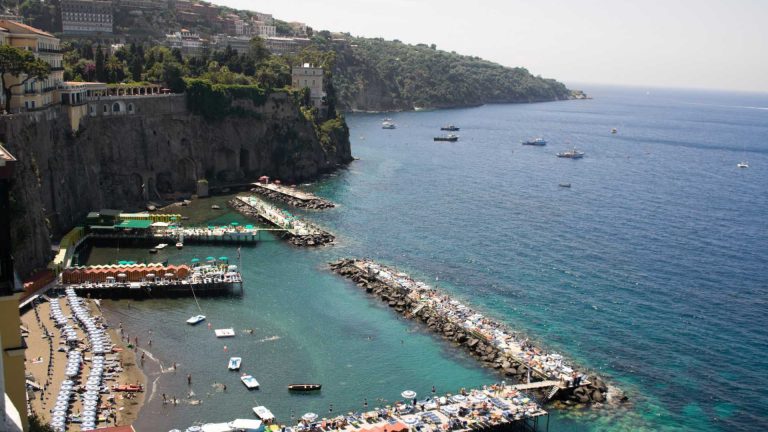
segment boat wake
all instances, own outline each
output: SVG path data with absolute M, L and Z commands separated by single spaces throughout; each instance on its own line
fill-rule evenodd
M 271 336 L 258 340 L 257 342 L 259 343 L 273 341 L 281 339 L 281 337 L 277 336 Z

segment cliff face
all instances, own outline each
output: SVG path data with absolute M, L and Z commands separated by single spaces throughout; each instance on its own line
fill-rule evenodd
M 410 110 L 417 108 L 445 108 L 482 105 L 488 103 L 524 103 L 562 100 L 572 98 L 571 91 L 557 81 L 532 75 L 527 69 L 507 67 L 475 57 L 446 52 L 422 44 L 410 45 L 395 41 L 386 41 L 382 39 L 350 38 L 348 43 L 333 43 L 335 54 L 333 81 L 338 95 L 339 107 L 345 110 L 360 111 Z
M 12 189 L 13 237 L 17 267 L 22 274 L 45 265 L 50 257 L 50 238 L 60 235 L 81 221 L 88 211 L 104 208 L 136 209 L 166 193 L 194 191 L 196 180 L 206 178 L 213 183 L 239 182 L 265 175 L 291 182 L 311 179 L 352 160 L 348 136 L 334 135 L 329 143 L 322 144 L 312 124 L 306 120 L 286 94 L 271 95 L 263 106 L 248 108 L 257 114 L 211 122 L 188 112 L 184 96 L 167 96 L 141 99 L 107 100 L 95 104 L 93 115 L 83 118 L 77 133 L 71 131 L 66 113 L 57 108 L 45 111 L 0 117 L 0 139 L 20 161 Z

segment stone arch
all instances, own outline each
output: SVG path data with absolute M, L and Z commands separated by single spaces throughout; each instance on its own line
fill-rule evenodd
M 241 148 L 239 156 L 239 166 L 242 172 L 246 174 L 251 171 L 250 156 L 250 151 L 245 148 Z
M 180 190 L 187 191 L 194 191 L 196 187 L 196 182 L 198 179 L 198 172 L 196 163 L 188 157 L 177 160 L 177 167 L 176 172 L 178 180 L 178 186 Z
M 164 171 L 157 174 L 157 188 L 158 192 L 163 193 L 167 193 L 169 194 L 174 192 L 173 172 L 168 171 Z
M 213 157 L 215 177 L 219 180 L 226 181 L 230 181 L 236 178 L 238 168 L 237 154 L 232 149 L 224 148 L 219 148 L 214 151 L 214 157 Z
M 112 113 L 116 115 L 121 115 L 126 113 L 126 107 L 124 102 L 120 101 L 116 101 L 112 103 L 111 108 Z

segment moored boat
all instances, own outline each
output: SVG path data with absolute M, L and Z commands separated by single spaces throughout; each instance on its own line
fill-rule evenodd
M 743 161 L 737 164 L 738 169 L 739 168 L 749 168 L 748 162 L 744 161 Z
M 288 390 L 291 391 L 316 391 L 321 390 L 322 386 L 322 384 L 289 384 L 288 386 Z
M 230 328 L 226 328 L 228 329 L 218 329 L 214 330 L 216 337 L 220 338 L 229 337 L 234 337 L 235 335 L 234 329 Z
M 228 365 L 228 369 L 232 371 L 235 371 L 240 369 L 242 361 L 242 358 L 238 357 L 231 357 L 229 360 Z
M 154 247 L 156 248 L 154 249 L 161 250 L 168 246 L 169 245 L 165 243 L 161 243 Z
M 569 183 L 559 183 L 559 187 L 568 188 L 572 187 L 571 186 L 571 184 Z
M 460 128 L 455 126 L 451 124 L 452 125 L 447 125 L 440 128 L 443 131 L 449 131 L 453 132 L 461 130 L 460 129 Z
M 443 141 L 454 142 L 458 141 L 459 137 L 458 135 L 452 134 L 447 134 L 449 135 L 445 135 L 434 137 L 434 141 Z
M 182 250 L 184 246 L 182 242 L 177 242 L 175 246 L 176 246 L 176 248 L 180 250 L 181 248 Z
M 257 389 L 259 388 L 259 384 L 257 380 L 252 376 L 247 374 L 243 374 L 240 378 L 244 385 L 249 389 Z
M 541 146 L 547 145 L 547 141 L 542 138 L 538 137 L 539 138 L 529 139 L 531 140 L 522 141 L 522 145 Z
M 206 317 L 207 316 L 199 314 L 201 315 L 197 315 L 190 317 L 187 321 L 186 319 L 187 324 L 194 325 L 198 324 L 206 319 Z
M 585 153 L 577 150 L 574 148 L 575 149 L 565 151 L 563 152 L 557 153 L 557 157 L 562 158 L 579 159 L 584 157 Z
M 391 119 L 387 118 L 382 123 L 382 129 L 396 129 L 396 125 Z
M 257 406 L 252 409 L 256 416 L 261 420 L 266 423 L 272 422 L 275 418 L 272 412 L 264 406 Z

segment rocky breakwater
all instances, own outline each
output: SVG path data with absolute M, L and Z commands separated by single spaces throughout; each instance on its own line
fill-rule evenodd
M 283 232 L 282 237 L 286 239 L 295 246 L 306 247 L 320 246 L 332 243 L 336 237 L 313 224 L 298 219 L 289 213 L 283 210 L 273 206 L 254 196 L 250 195 L 246 196 L 241 195 L 229 200 L 228 205 L 233 209 L 246 216 L 254 218 L 274 226 Z
M 624 402 L 627 398 L 617 389 L 611 388 L 599 377 L 581 372 L 557 353 L 549 353 L 539 347 L 535 347 L 527 338 L 486 317 L 464 304 L 438 291 L 425 283 L 413 280 L 408 275 L 367 260 L 343 259 L 330 263 L 330 268 L 335 272 L 353 281 L 360 287 L 379 298 L 405 317 L 421 322 L 434 332 L 462 347 L 486 367 L 494 369 L 508 380 L 518 383 L 534 383 L 534 387 L 526 390 L 538 394 L 544 400 L 557 399 L 562 405 L 614 402 Z
M 250 191 L 273 200 L 282 202 L 298 208 L 303 208 L 317 210 L 336 207 L 334 203 L 316 196 L 287 187 L 273 184 L 266 185 L 257 185 Z

